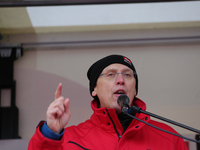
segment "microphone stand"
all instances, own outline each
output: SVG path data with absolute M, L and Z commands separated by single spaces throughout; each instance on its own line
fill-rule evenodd
M 122 108 L 122 112 L 129 116 L 129 117 L 133 117 L 132 118 L 142 122 L 152 127 L 167 133 L 177 136 L 182 138 L 193 142 L 200 143 L 200 141 L 194 140 L 183 136 L 175 133 L 170 132 L 166 130 L 164 130 L 148 123 L 142 120 L 137 118 L 133 115 L 129 114 L 132 113 L 134 114 L 139 113 L 143 113 L 147 115 L 151 116 L 164 121 L 175 125 L 186 129 L 197 133 L 200 134 L 200 130 L 195 129 L 185 125 L 179 123 L 165 118 L 154 114 L 146 111 L 143 111 L 141 108 L 134 106 L 130 107 L 124 107 Z
M 200 141 L 200 134 L 197 134 L 195 137 L 196 140 L 199 141 Z M 196 143 L 197 149 L 198 150 L 200 150 L 200 143 Z

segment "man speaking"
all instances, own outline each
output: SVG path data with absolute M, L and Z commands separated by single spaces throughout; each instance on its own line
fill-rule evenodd
M 99 60 L 92 65 L 87 72 L 87 76 L 89 80 L 90 89 L 90 95 L 94 98 L 90 105 L 93 110 L 93 113 L 90 119 L 76 126 L 65 127 L 69 121 L 71 115 L 69 105 L 69 99 L 62 96 L 62 84 L 60 83 L 57 88 L 55 95 L 55 99 L 49 106 L 46 113 L 46 121 L 39 124 L 34 135 L 30 140 L 28 149 L 31 150 L 133 150 L 188 150 L 183 140 L 179 137 L 158 130 L 147 125 L 124 114 L 117 102 L 118 97 L 123 94 L 127 95 L 130 100 L 128 105 L 132 106 L 134 105 L 141 108 L 142 110 L 146 110 L 146 104 L 136 96 L 138 92 L 138 77 L 134 66 L 131 60 L 124 56 L 120 55 L 110 55 Z M 137 114 L 131 114 L 142 120 L 155 126 L 174 133 L 178 134 L 176 131 L 167 125 L 150 119 L 150 116 L 143 114 L 135 113 Z

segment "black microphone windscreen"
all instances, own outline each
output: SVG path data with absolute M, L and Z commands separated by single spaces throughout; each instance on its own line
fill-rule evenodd
M 125 106 L 129 106 L 129 103 L 130 101 L 127 95 L 123 94 L 119 96 L 117 100 L 118 105 L 121 107 Z

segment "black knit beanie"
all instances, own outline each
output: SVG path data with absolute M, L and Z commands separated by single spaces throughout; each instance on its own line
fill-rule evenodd
M 94 63 L 89 69 L 87 73 L 87 78 L 88 76 L 89 82 L 90 93 L 92 96 L 92 93 L 96 85 L 97 80 L 99 76 L 103 70 L 103 69 L 112 64 L 117 63 L 122 64 L 132 69 L 133 71 L 136 82 L 136 95 L 138 92 L 138 79 L 137 74 L 135 68 L 132 63 L 131 60 L 124 56 L 120 55 L 110 55 L 108 56 L 103 58 Z

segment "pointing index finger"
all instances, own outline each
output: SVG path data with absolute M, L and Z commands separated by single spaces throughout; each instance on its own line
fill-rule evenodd
M 55 95 L 55 99 L 59 98 L 61 96 L 62 88 L 62 83 L 59 83 L 59 84 L 56 90 Z

